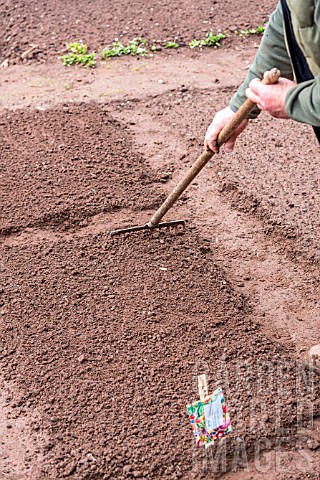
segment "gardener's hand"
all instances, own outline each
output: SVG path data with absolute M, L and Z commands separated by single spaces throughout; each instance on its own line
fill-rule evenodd
M 289 119 L 285 109 L 285 98 L 287 93 L 292 87 L 296 86 L 296 83 L 290 80 L 281 77 L 276 84 L 270 85 L 265 85 L 258 79 L 254 79 L 250 82 L 249 87 L 246 91 L 246 96 L 254 102 L 256 103 L 259 109 L 265 111 L 272 116 L 276 118 Z
M 218 135 L 223 128 L 231 119 L 235 114 L 230 107 L 226 107 L 218 112 L 217 113 L 214 118 L 206 133 L 205 140 L 205 146 L 206 150 L 211 150 L 215 153 L 219 153 L 219 148 L 217 145 L 217 141 Z M 235 131 L 229 139 L 224 145 L 224 152 L 228 153 L 232 152 L 234 147 L 235 142 L 239 134 L 244 130 L 248 123 L 246 118 Z

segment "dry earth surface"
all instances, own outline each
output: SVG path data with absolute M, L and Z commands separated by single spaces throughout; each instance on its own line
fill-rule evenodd
M 0 43 L 0 62 L 7 58 L 14 62 L 21 62 L 21 54 L 29 49 L 31 44 L 37 47 L 32 53 L 33 59 L 41 62 L 58 55 L 64 48 L 67 42 L 83 40 L 93 49 L 97 51 L 111 43 L 116 38 L 127 41 L 135 37 L 143 37 L 150 41 L 154 40 L 162 42 L 176 38 L 185 45 L 195 38 L 203 38 L 210 29 L 228 31 L 257 27 L 267 20 L 276 2 L 267 0 L 242 3 L 231 0 L 214 1 L 204 0 L 195 3 L 189 0 L 157 1 L 145 0 L 139 4 L 131 0 L 124 2 L 104 2 L 100 0 L 80 1 L 76 3 L 52 0 L 42 3 L 36 0 L 19 0 L 14 2 L 1 0 L 0 4 L 1 8 L 0 27 L 2 33 Z
M 320 341 L 319 278 L 320 184 L 319 147 L 309 127 L 291 122 L 273 120 L 264 115 L 249 124 L 232 155 L 221 154 L 212 160 L 166 217 L 188 219 L 185 230 L 162 230 L 110 238 L 112 228 L 145 223 L 202 150 L 203 135 L 215 111 L 224 106 L 243 77 L 261 39 L 257 36 L 241 38 L 230 33 L 235 28 L 250 28 L 264 23 L 276 2 L 185 2 L 106 4 L 96 1 L 71 3 L 20 1 L 1 3 L 0 61 L 9 59 L 9 68 L 1 69 L 0 132 L 1 139 L 0 175 L 1 187 L 0 386 L 1 479 L 115 479 L 138 478 L 255 480 L 320 479 L 320 431 L 319 372 L 308 356 L 309 347 Z M 161 51 L 149 58 L 122 58 L 99 64 L 95 70 L 67 69 L 56 59 L 67 41 L 82 39 L 97 51 L 117 37 L 129 40 L 137 35 L 164 41 L 176 37 L 184 44 L 213 28 L 226 29 L 230 34 L 220 49 Z M 205 372 L 211 389 L 220 384 L 226 396 L 234 432 L 207 450 L 195 448 L 184 405 L 199 398 L 195 378 Z M 20 56 L 32 44 L 38 45 L 23 61 Z

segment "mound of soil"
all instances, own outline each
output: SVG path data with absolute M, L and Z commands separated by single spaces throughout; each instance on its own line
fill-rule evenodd
M 143 37 L 149 40 L 172 40 L 176 37 L 182 42 L 189 42 L 194 38 L 203 38 L 210 29 L 247 28 L 255 27 L 265 22 L 277 3 L 273 0 L 242 2 L 234 2 L 230 0 L 216 1 L 203 0 L 194 4 L 188 0 L 157 2 L 146 0 L 138 4 L 130 0 L 121 3 L 113 2 L 107 5 L 102 0 L 84 1 L 77 2 L 76 11 L 73 3 L 51 0 L 44 3 L 37 0 L 24 1 L 18 0 L 13 3 L 9 1 L 1 2 L 0 29 L 2 33 L 0 41 L 0 63 L 6 58 L 16 61 L 20 61 L 21 54 L 29 49 L 31 44 L 38 47 L 28 56 L 41 61 L 46 60 L 48 56 L 57 56 L 68 42 L 83 40 L 93 49 L 99 50 L 118 38 L 129 40 L 135 37 Z
M 106 113 L 102 107 L 90 105 L 61 106 L 48 111 L 21 111 L 17 113 L 8 113 L 0 117 L 0 135 L 3 140 L 1 164 L 1 217 L 0 232 L 7 233 L 21 230 L 22 228 L 43 225 L 60 225 L 63 229 L 77 224 L 95 213 L 111 211 L 123 207 L 145 208 L 159 204 L 160 198 L 159 193 L 155 194 L 152 185 L 155 176 L 146 166 L 143 159 L 132 150 L 130 137 L 124 127 Z
M 295 440 L 298 410 L 296 405 L 297 367 L 289 358 L 289 352 L 263 336 L 251 318 L 247 301 L 234 291 L 216 264 L 206 242 L 191 234 L 173 235 L 163 233 L 131 235 L 115 242 L 106 234 L 50 244 L 6 248 L 2 260 L 4 268 L 3 319 L 0 328 L 3 347 L 1 364 L 5 380 L 14 381 L 21 393 L 19 407 L 41 411 L 40 428 L 49 433 L 44 470 L 51 478 L 60 478 L 74 472 L 77 479 L 100 478 L 178 478 L 192 468 L 192 433 L 186 417 L 185 404 L 198 398 L 194 386 L 195 376 L 205 368 L 212 386 L 216 380 L 224 385 L 236 434 L 228 443 L 230 462 L 234 462 L 235 443 L 239 436 L 249 457 L 257 437 L 266 436 L 271 445 L 280 428 L 286 428 L 287 442 Z M 300 380 L 304 422 L 308 422 L 309 409 L 315 399 Z M 265 368 L 280 369 L 275 377 Z

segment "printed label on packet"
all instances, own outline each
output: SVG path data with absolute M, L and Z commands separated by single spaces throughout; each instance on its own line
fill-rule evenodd
M 213 401 L 208 404 L 204 405 L 204 410 L 205 422 L 206 430 L 209 431 L 213 430 L 223 425 L 224 424 L 223 411 L 221 401 L 222 400 L 218 397 Z

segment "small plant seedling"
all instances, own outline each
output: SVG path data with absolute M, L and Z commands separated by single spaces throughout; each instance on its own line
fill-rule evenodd
M 87 54 L 87 45 L 79 42 L 74 42 L 67 45 L 67 49 L 69 53 L 60 57 L 60 61 L 61 60 L 65 66 L 70 66 L 74 64 L 79 64 L 86 67 L 93 67 L 96 63 L 96 53 L 94 52 Z
M 212 30 L 207 34 L 206 33 L 205 45 L 208 46 L 216 46 L 220 47 L 220 40 L 226 38 L 226 34 L 221 32 L 216 35 L 214 34 Z
M 266 28 L 266 24 L 264 25 L 260 25 L 256 28 L 252 28 L 247 30 L 240 30 L 239 36 L 244 36 L 256 34 L 263 34 Z M 233 33 L 238 34 L 238 32 L 236 29 Z
M 194 39 L 195 40 L 193 40 L 189 43 L 189 47 L 192 49 L 196 48 L 200 46 L 201 46 L 202 42 L 202 41 Z
M 145 47 L 147 41 L 141 38 L 136 38 L 130 41 L 129 41 L 128 45 L 123 45 L 120 41 L 116 41 L 112 43 L 112 48 L 105 48 L 101 55 L 104 60 L 108 58 L 124 55 L 141 56 L 146 56 L 148 53 Z
M 213 30 L 210 31 L 210 32 L 206 34 L 206 38 L 202 40 L 198 40 L 196 39 L 192 40 L 189 44 L 189 47 L 192 49 L 205 46 L 211 47 L 215 46 L 220 47 L 220 40 L 221 40 L 227 37 L 226 33 L 218 32 L 220 33 L 214 34 Z
M 256 34 L 256 30 L 254 29 L 250 29 L 246 30 L 240 30 L 240 34 L 243 35 L 245 35 Z
M 173 41 L 168 41 L 164 47 L 165 49 L 169 49 L 171 48 L 175 49 L 179 48 L 179 44 L 177 42 Z
M 78 54 L 86 54 L 87 52 L 87 45 L 79 42 L 73 42 L 67 45 L 67 50 L 73 53 Z
M 266 28 L 267 24 L 263 24 L 265 25 L 259 25 L 257 28 L 257 33 L 261 34 L 264 33 L 264 32 Z

